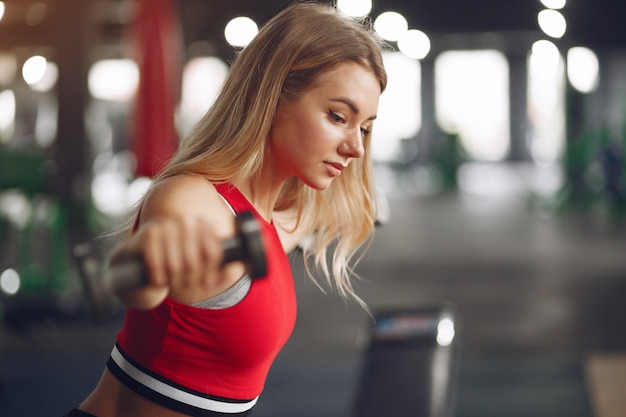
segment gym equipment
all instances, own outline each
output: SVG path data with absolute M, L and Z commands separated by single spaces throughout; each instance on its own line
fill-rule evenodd
M 454 312 L 451 306 L 439 306 L 378 311 L 374 315 L 369 346 L 366 350 L 356 394 L 353 417 L 378 417 L 383 416 L 406 417 L 453 417 L 455 409 L 458 356 Z
M 0 241 L 0 272 L 9 266 L 18 273 L 20 282 L 19 293 L 10 295 L 16 307 L 20 304 L 16 299 L 28 303 L 53 297 L 71 287 L 71 283 L 68 279 L 67 249 L 68 231 L 68 205 L 54 195 L 55 172 L 54 163 L 45 156 L 43 150 L 33 149 L 16 149 L 0 144 L 0 233 L 2 237 Z
M 139 259 L 115 265 L 109 268 L 103 269 L 101 257 L 95 254 L 91 244 L 87 243 L 74 247 L 74 255 L 78 264 L 78 268 L 89 308 L 95 321 L 100 322 L 107 320 L 113 315 L 112 303 L 115 299 L 114 294 L 128 291 L 139 288 L 148 282 L 147 272 L 144 263 Z M 221 242 L 224 251 L 223 264 L 235 261 L 243 261 L 251 278 L 260 278 L 267 274 L 266 256 L 259 224 L 251 212 L 242 212 L 235 218 L 236 226 L 236 235 Z

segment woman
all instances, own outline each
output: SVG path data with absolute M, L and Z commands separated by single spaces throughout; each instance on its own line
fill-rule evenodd
M 125 321 L 102 377 L 95 389 L 70 416 L 218 416 L 249 415 L 262 390 L 269 367 L 293 329 L 296 313 L 295 294 L 287 255 L 304 236 L 315 236 L 305 250 L 305 258 L 313 257 L 323 275 L 343 296 L 357 298 L 350 283 L 350 262 L 358 249 L 372 234 L 376 215 L 375 196 L 368 150 L 379 97 L 386 85 L 380 43 L 369 28 L 342 15 L 326 4 L 301 3 L 292 5 L 270 20 L 236 59 L 221 92 L 211 109 L 181 144 L 175 156 L 154 181 L 123 232 L 125 237 L 111 258 L 112 265 L 134 256 L 143 258 L 151 282 L 144 287 L 118 296 L 128 306 Z M 251 210 L 260 223 L 267 253 L 268 275 L 251 281 L 240 261 L 221 266 L 221 240 L 235 234 L 234 213 Z

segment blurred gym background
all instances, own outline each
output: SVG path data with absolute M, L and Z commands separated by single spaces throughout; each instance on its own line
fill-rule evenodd
M 294 273 L 299 297 L 299 316 L 295 333 L 272 369 L 255 416 L 364 416 L 367 410 L 386 410 L 367 415 L 488 417 L 537 416 L 624 417 L 626 390 L 626 123 L 626 4 L 621 0 L 395 0 L 337 1 L 343 13 L 368 18 L 390 46 L 385 58 L 390 78 L 375 127 L 373 154 L 384 217 L 368 253 L 358 267 L 359 292 L 370 307 L 371 315 L 354 303 L 345 303 L 331 292 L 324 294 L 306 278 L 298 256 L 294 256 Z M 71 248 L 112 230 L 189 129 L 210 104 L 233 58 L 262 24 L 289 2 L 282 0 L 6 0 L 0 2 L 0 416 L 60 416 L 80 401 L 97 382 L 122 321 L 122 309 L 115 304 L 109 318 L 94 317 L 76 268 Z M 375 393 L 413 392 L 414 404 L 400 412 Z M 406 343 L 376 356 L 388 331 Z M 98 241 L 105 251 L 110 241 Z

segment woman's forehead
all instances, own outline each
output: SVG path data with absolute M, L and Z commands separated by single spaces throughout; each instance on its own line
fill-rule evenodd
M 372 70 L 359 64 L 349 62 L 336 65 L 321 73 L 312 87 L 312 89 L 321 90 L 334 97 L 345 97 L 357 103 L 373 99 L 377 100 L 381 93 L 379 82 Z

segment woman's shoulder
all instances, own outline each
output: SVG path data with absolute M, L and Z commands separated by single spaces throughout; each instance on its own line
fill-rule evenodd
M 176 204 L 175 200 L 180 200 L 177 202 L 187 202 L 189 203 L 200 200 L 210 200 L 217 196 L 217 192 L 214 185 L 206 178 L 197 174 L 180 174 L 160 180 L 150 189 L 146 200 L 158 200 L 161 202 L 168 202 Z
M 142 205 L 141 214 L 142 220 L 155 216 L 167 216 L 191 218 L 196 217 L 208 217 L 219 220 L 232 215 L 224 204 L 215 187 L 207 178 L 197 174 L 180 174 L 159 181 L 152 186 L 146 195 Z

